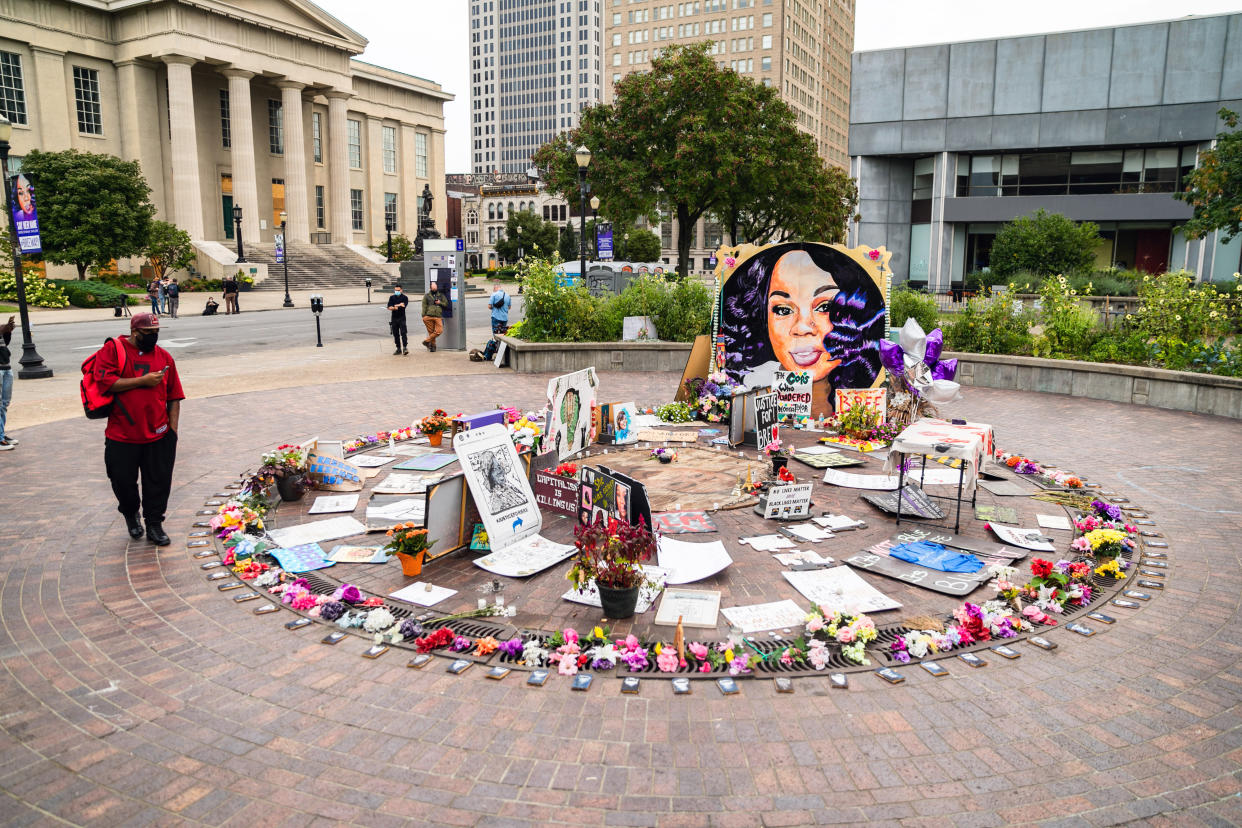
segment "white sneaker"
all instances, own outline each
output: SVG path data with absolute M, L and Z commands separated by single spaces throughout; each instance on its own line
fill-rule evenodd
M 6 436 L 0 443 L 1 444 L 8 444 L 14 446 L 20 445 L 20 441 L 16 438 L 11 436 Z
M 8 451 L 13 450 L 17 447 L 11 443 L 6 442 L 4 443 L 0 443 L 0 451 Z

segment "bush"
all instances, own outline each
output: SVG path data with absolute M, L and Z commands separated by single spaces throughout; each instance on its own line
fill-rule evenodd
M 51 308 L 63 308 L 68 306 L 69 302 L 64 292 L 55 284 L 40 275 L 27 272 L 23 268 L 23 278 L 28 306 Z M 16 277 L 10 272 L 0 271 L 0 300 L 17 301 Z
M 620 340 L 625 316 L 650 316 L 661 338 L 667 341 L 692 341 L 695 336 L 706 333 L 710 325 L 712 292 L 699 280 L 684 280 L 668 283 L 659 277 L 647 275 L 636 278 L 618 296 L 592 297 L 582 284 L 560 284 L 550 262 L 530 259 L 525 265 L 524 279 L 525 319 L 522 329 L 522 337 L 529 341 L 558 341 L 575 342 Z
M 1099 241 L 1098 226 L 1091 222 L 1076 223 L 1064 216 L 1039 209 L 1033 215 L 1021 217 L 1003 226 L 995 238 L 990 255 L 990 270 L 999 277 L 1008 279 L 1021 272 L 1026 271 L 1041 277 L 1052 275 L 1089 272 L 1094 259 L 1094 249 Z
M 944 329 L 946 347 L 950 350 L 992 354 L 1030 354 L 1032 347 L 1032 337 L 1029 329 L 1033 319 L 1033 312 L 1028 309 L 1018 307 L 1011 291 L 1007 293 L 970 299 L 955 321 Z
M 1079 303 L 1078 292 L 1070 286 L 1069 280 L 1064 275 L 1046 279 L 1040 289 L 1039 321 L 1043 331 L 1034 339 L 1033 352 L 1038 356 L 1050 356 L 1056 358 L 1082 358 L 1089 352 L 1096 338 L 1097 319 L 1093 312 Z
M 1158 362 L 1157 349 L 1149 343 L 1146 337 L 1136 331 L 1124 328 L 1116 331 L 1103 331 L 1097 338 L 1088 352 L 1087 359 L 1096 362 L 1108 362 L 1124 364 L 1155 366 Z
M 914 317 L 926 333 L 939 326 L 939 312 L 935 301 L 932 296 L 901 286 L 893 291 L 890 303 L 891 325 L 895 330 L 901 328 L 909 318 Z
M 137 304 L 140 300 L 118 288 L 100 281 L 92 280 L 49 280 L 63 291 L 71 305 L 81 308 L 116 307 L 122 299 L 127 304 Z
M 189 278 L 184 280 L 179 281 L 179 287 L 182 292 L 218 292 L 222 291 L 222 280 L 218 279 L 196 278 Z
M 1157 275 L 1146 275 L 1140 284 L 1138 294 L 1141 301 L 1135 317 L 1137 329 L 1163 349 L 1175 343 L 1222 336 L 1228 333 L 1234 323 L 1230 316 L 1235 312 L 1210 285 L 1197 285 L 1193 275 L 1185 270 Z

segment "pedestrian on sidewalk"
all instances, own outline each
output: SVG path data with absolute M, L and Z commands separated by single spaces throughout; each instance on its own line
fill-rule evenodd
M 180 289 L 176 278 L 172 278 L 167 287 L 167 310 L 174 319 L 178 318 L 179 300 L 179 295 Z
M 507 333 L 508 328 L 508 316 L 512 301 L 510 296 L 501 287 L 497 281 L 493 287 L 493 293 L 489 301 L 491 312 L 492 331 L 494 335 Z
M 0 329 L 0 451 L 11 451 L 18 445 L 18 440 L 8 435 L 6 428 L 7 410 L 11 401 L 14 377 L 11 365 L 11 353 L 9 347 L 12 333 L 15 327 L 15 318 L 11 315 L 7 321 Z
M 391 313 L 390 320 L 390 327 L 394 340 L 395 346 L 394 355 L 408 354 L 408 334 L 406 320 L 406 310 L 408 303 L 408 297 L 404 294 L 400 284 L 395 284 L 393 290 L 393 294 L 388 298 L 387 306 Z
M 115 397 L 105 432 L 105 467 L 115 496 L 131 537 L 137 539 L 145 535 L 157 546 L 166 546 L 171 542 L 162 527 L 171 487 L 176 454 L 181 400 L 185 397 L 174 361 L 168 352 L 157 346 L 160 322 L 154 314 L 142 313 L 132 316 L 130 336 L 113 339 L 114 347 L 105 345 L 96 360 L 95 381 Z M 125 360 L 121 368 L 116 345 L 125 349 Z
M 443 310 L 449 306 L 449 300 L 439 289 L 438 282 L 432 281 L 422 300 L 422 318 L 429 336 L 421 343 L 432 352 L 436 352 L 436 339 L 443 331 Z
M 228 274 L 223 281 L 222 285 L 223 295 L 225 303 L 225 315 L 239 313 L 238 306 L 238 302 L 239 284 L 234 276 Z
M 147 285 L 147 293 L 151 306 L 151 312 L 157 315 L 161 313 L 160 297 L 159 296 L 160 292 L 158 280 L 153 278 Z
M 158 292 L 160 308 L 160 313 L 167 315 L 170 314 L 168 288 L 169 280 L 167 275 L 158 281 Z

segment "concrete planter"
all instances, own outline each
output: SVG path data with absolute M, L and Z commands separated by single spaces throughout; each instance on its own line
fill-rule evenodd
M 962 385 L 1061 394 L 1242 419 L 1242 379 L 1212 375 L 1135 366 L 1016 356 L 963 353 L 946 353 L 945 357 L 956 357 L 959 361 L 957 379 Z
M 533 343 L 507 336 L 500 336 L 508 348 L 509 366 L 520 373 L 567 373 L 594 366 L 598 370 L 641 372 L 682 372 L 692 349 L 692 343 L 662 342 L 546 343 Z

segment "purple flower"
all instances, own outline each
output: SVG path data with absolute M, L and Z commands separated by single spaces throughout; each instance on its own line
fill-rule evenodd
M 423 636 L 424 632 L 423 626 L 413 618 L 407 618 L 402 621 L 398 630 L 405 640 Z
M 362 601 L 362 597 L 360 591 L 357 587 L 347 583 L 342 583 L 333 594 L 333 599 L 352 604 Z
M 340 618 L 342 614 L 346 611 L 346 607 L 342 602 L 336 601 L 330 601 L 320 606 L 319 611 L 320 617 L 326 621 L 334 621 Z
M 1116 521 L 1121 520 L 1121 510 L 1118 506 L 1099 500 L 1093 500 L 1091 505 L 1096 514 L 1103 518 Z
M 622 654 L 622 658 L 628 666 L 631 672 L 638 671 L 644 669 L 648 666 L 647 655 L 647 651 L 643 648 L 637 647 Z
M 498 646 L 499 651 L 503 653 L 511 659 L 515 660 L 522 655 L 524 648 L 524 644 L 520 637 L 515 637 L 507 641 L 501 642 Z
M 450 649 L 455 652 L 463 652 L 472 648 L 474 643 L 469 638 L 462 636 L 456 636 L 451 644 Z

